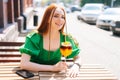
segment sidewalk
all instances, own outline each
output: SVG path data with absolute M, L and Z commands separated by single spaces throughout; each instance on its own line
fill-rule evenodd
M 33 19 L 34 13 L 32 17 L 31 15 L 31 19 L 30 19 L 28 24 L 27 25 L 27 29 L 25 30 L 21 33 L 20 34 L 17 40 L 17 42 L 24 42 L 25 40 L 25 36 L 30 32 L 36 29 L 37 27 L 36 25 L 35 27 L 33 23 Z M 38 19 L 38 26 L 40 24 L 43 14 L 45 9 L 41 7 L 37 7 L 35 10 L 37 11 Z

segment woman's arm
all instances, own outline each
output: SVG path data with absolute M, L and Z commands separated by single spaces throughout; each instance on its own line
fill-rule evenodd
M 45 65 L 39 64 L 32 62 L 30 62 L 30 60 L 31 56 L 27 54 L 25 54 L 23 53 L 21 57 L 21 64 L 20 65 L 21 69 L 29 70 L 34 71 L 60 71 L 66 69 L 67 69 L 67 65 L 66 64 L 62 62 L 58 62 L 57 64 L 53 65 Z

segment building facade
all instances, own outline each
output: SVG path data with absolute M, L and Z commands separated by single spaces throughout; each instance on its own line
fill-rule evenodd
M 19 33 L 23 31 L 21 30 L 25 30 L 29 19 L 32 15 L 33 13 L 33 0 L 0 0 L 0 12 L 1 10 L 0 15 L 0 41 L 15 41 L 18 37 Z

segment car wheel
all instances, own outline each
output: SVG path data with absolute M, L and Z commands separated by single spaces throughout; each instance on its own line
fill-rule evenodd
M 113 35 L 118 35 L 118 33 L 117 32 L 113 32 Z
M 81 20 L 80 16 L 77 16 L 77 19 L 80 20 Z
M 111 32 L 112 30 L 113 35 L 118 35 L 118 34 L 115 30 L 115 28 L 111 27 L 110 26 Z

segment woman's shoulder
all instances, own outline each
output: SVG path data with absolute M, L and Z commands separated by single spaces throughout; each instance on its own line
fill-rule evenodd
M 41 33 L 40 35 L 37 31 L 33 31 L 27 34 L 28 39 L 29 38 L 34 38 L 41 37 Z
M 39 32 L 34 31 L 32 32 L 31 32 L 26 36 L 26 40 L 28 40 L 34 43 L 39 43 L 41 41 L 42 37 L 43 36 L 38 33 Z

